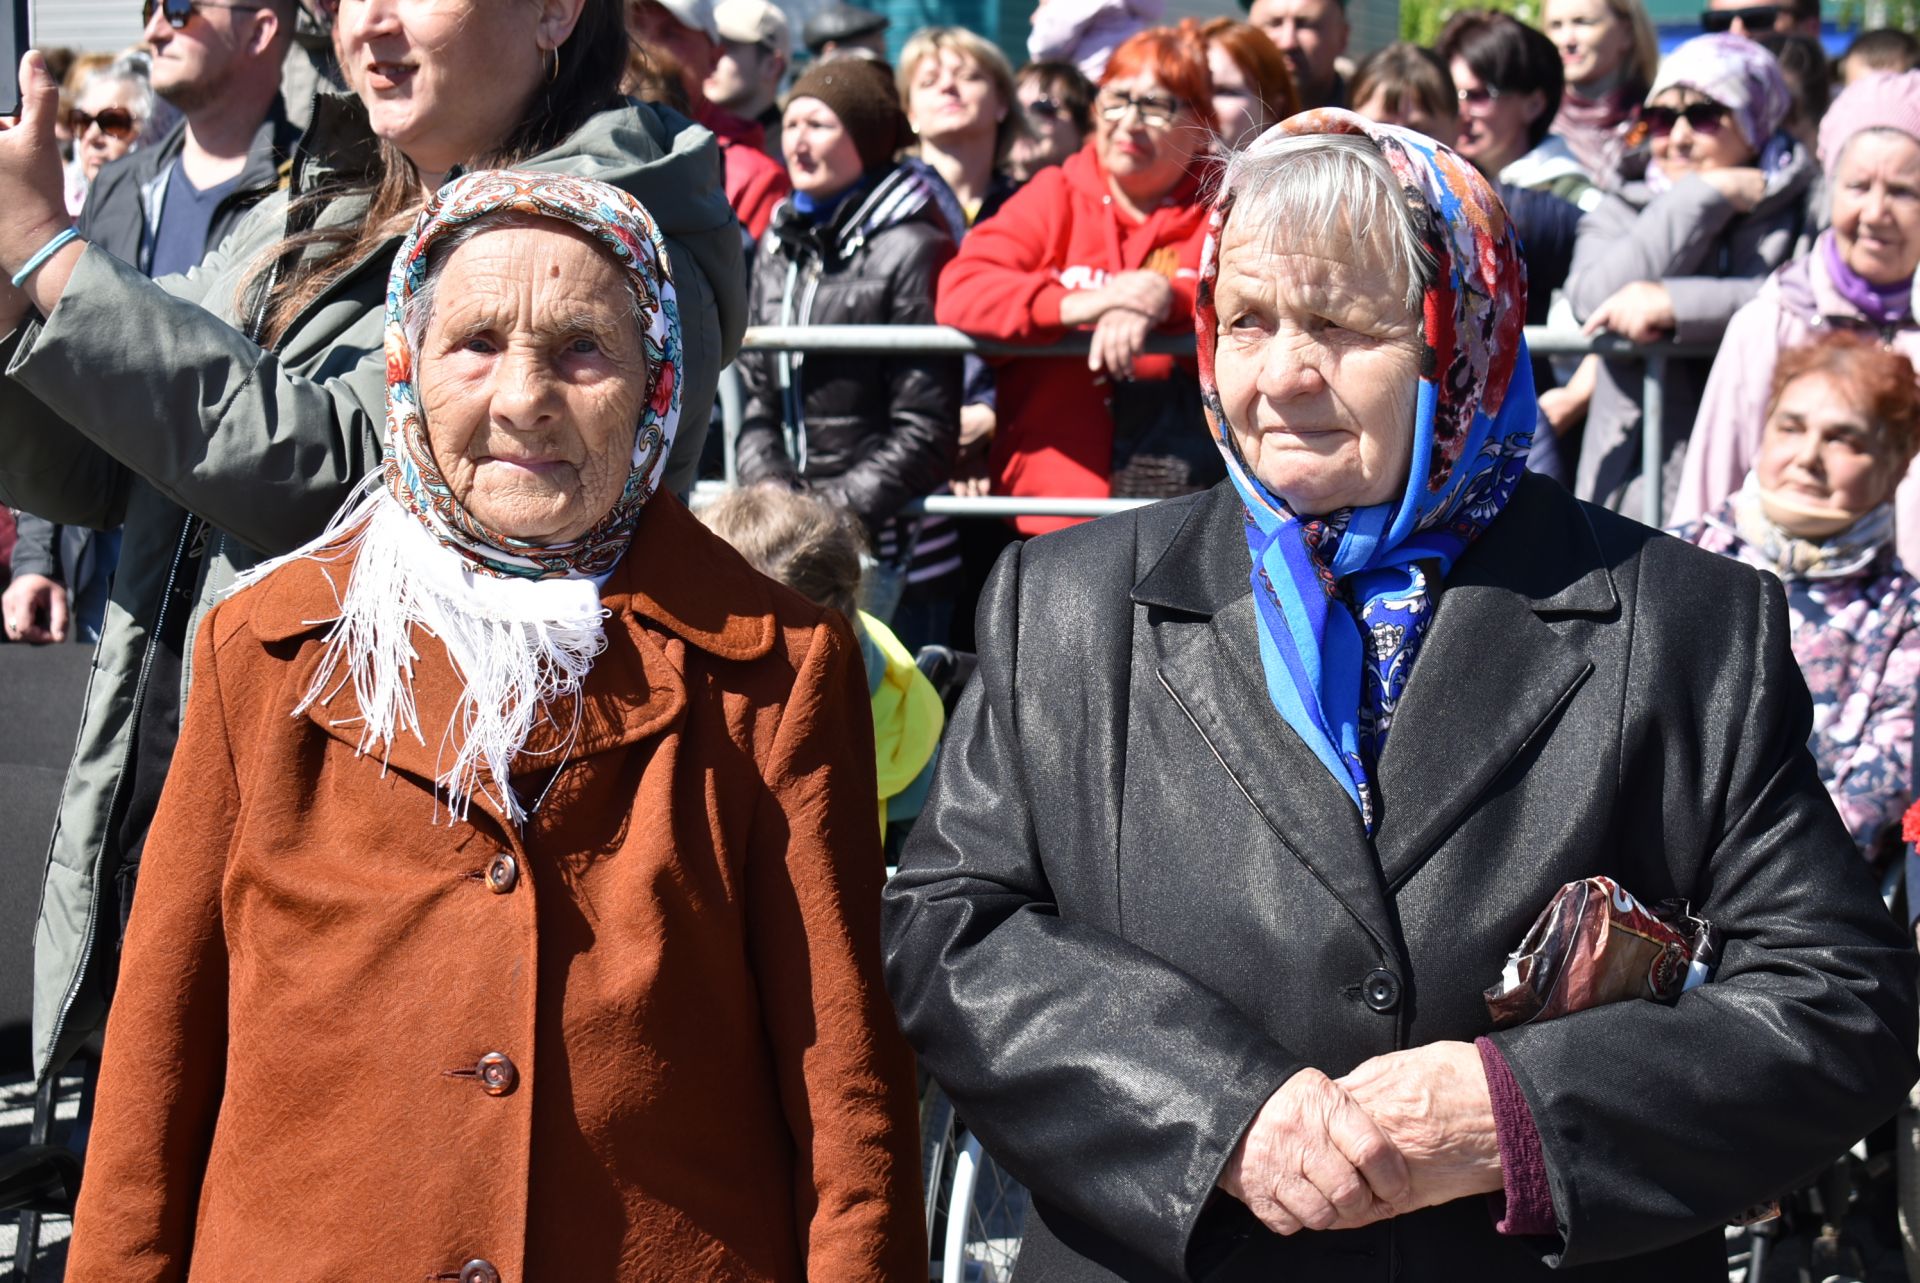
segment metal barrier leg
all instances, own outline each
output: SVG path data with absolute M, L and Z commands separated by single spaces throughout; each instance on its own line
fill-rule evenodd
M 716 392 L 716 399 L 720 408 L 723 439 L 723 473 L 726 485 L 730 488 L 737 484 L 737 437 L 742 425 L 744 416 L 744 386 L 737 364 L 729 364 L 720 371 Z
M 1666 360 L 1665 354 L 1656 352 L 1644 357 L 1642 404 L 1642 445 L 1643 521 L 1650 526 L 1658 529 L 1662 523 L 1664 476 L 1664 457 L 1663 390 Z

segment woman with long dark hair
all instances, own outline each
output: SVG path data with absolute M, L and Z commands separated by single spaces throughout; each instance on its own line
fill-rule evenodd
M 99 1026 L 112 985 L 112 941 L 128 907 L 148 823 L 171 757 L 198 615 L 240 569 L 309 540 L 380 457 L 386 375 L 380 330 L 388 261 L 419 207 L 454 172 L 507 165 L 599 179 L 641 198 L 662 225 L 690 328 L 685 392 L 690 425 L 704 424 L 719 366 L 730 357 L 744 320 L 743 266 L 711 136 L 678 116 L 618 96 L 627 47 L 620 0 L 544 0 L 536 5 L 457 0 L 425 7 L 343 0 L 333 12 L 335 52 L 353 93 L 321 96 L 284 196 L 265 200 L 194 275 L 154 282 L 69 235 L 52 135 L 56 90 L 37 54 L 25 61 L 25 110 L 18 126 L 0 133 L 0 276 L 20 282 L 0 289 L 0 352 L 11 377 L 0 382 L 0 502 L 72 525 L 124 526 L 123 551 L 49 868 L 36 964 L 35 1056 L 40 1073 L 54 1070 Z M 702 434 L 686 432 L 665 476 L 669 488 L 688 482 Z

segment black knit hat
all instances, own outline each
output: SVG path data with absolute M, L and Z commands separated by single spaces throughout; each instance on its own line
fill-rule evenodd
M 857 57 L 832 57 L 814 63 L 792 84 L 787 101 L 803 97 L 814 97 L 833 110 L 853 141 L 864 170 L 871 171 L 891 166 L 895 154 L 911 135 L 900 106 L 893 78 L 878 61 Z

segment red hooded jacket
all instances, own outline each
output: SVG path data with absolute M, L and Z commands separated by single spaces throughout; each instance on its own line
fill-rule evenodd
M 1209 210 L 1199 201 L 1197 176 L 1184 181 L 1143 221 L 1133 222 L 1114 203 L 1092 141 L 1063 165 L 1039 172 L 993 216 L 972 229 L 940 277 L 936 319 L 981 337 L 1040 345 L 1061 341 L 1068 334 L 1059 317 L 1068 290 L 1099 288 L 1114 274 L 1139 269 L 1160 271 L 1172 280 L 1173 300 L 1164 328 L 1172 332 L 1191 331 L 1197 274 Z M 1109 383 L 1088 371 L 1084 357 L 1013 359 L 997 365 L 997 427 L 990 456 L 994 493 L 1006 495 L 1108 497 L 1113 449 Z M 1135 379 L 1165 379 L 1174 358 L 1148 355 L 1134 364 Z M 1024 517 L 1014 523 L 1022 534 L 1036 534 L 1074 524 L 1071 519 Z
M 756 121 L 745 120 L 708 102 L 696 113 L 698 120 L 715 134 L 721 148 L 724 164 L 724 183 L 727 199 L 750 237 L 755 243 L 765 233 L 775 207 L 792 189 L 787 169 L 765 152 L 766 129 Z

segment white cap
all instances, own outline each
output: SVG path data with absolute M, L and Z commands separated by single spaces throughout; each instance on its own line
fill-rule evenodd
M 716 42 L 721 38 L 716 25 L 711 0 L 656 0 L 659 4 L 683 26 L 690 30 L 702 32 Z
M 713 11 L 720 38 L 735 43 L 764 45 L 783 55 L 791 53 L 790 27 L 785 14 L 767 0 L 720 0 Z

